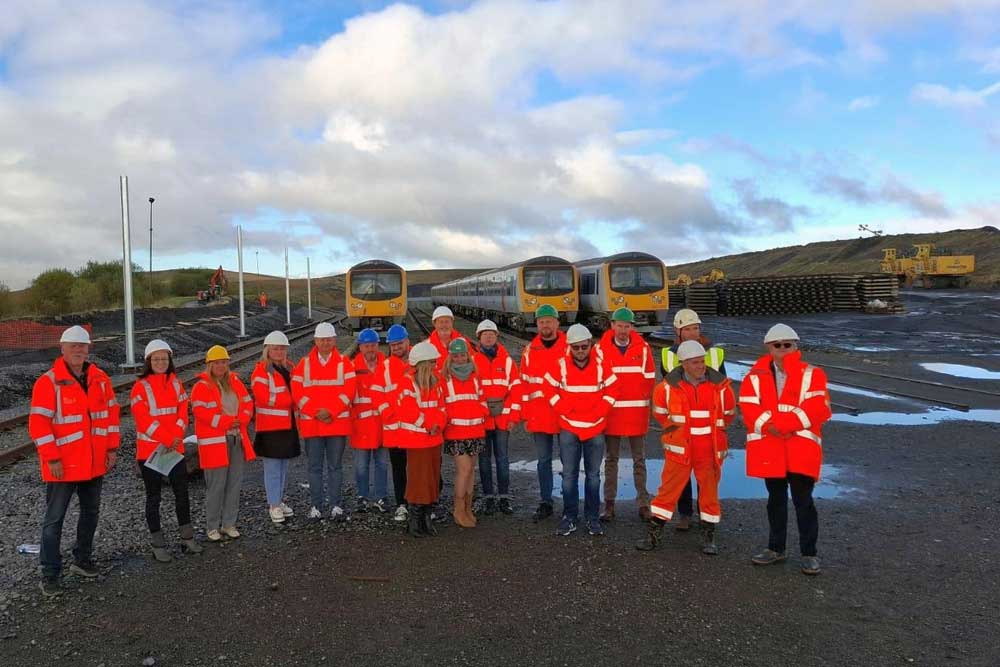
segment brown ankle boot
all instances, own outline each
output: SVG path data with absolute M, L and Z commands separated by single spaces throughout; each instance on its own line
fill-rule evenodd
M 469 520 L 466 513 L 464 496 L 460 496 L 456 495 L 454 498 L 454 504 L 452 514 L 454 521 L 459 527 L 466 528 L 471 528 L 475 526 Z
M 604 509 L 599 517 L 601 521 L 605 522 L 609 522 L 613 521 L 615 514 L 615 500 L 606 500 L 605 503 Z

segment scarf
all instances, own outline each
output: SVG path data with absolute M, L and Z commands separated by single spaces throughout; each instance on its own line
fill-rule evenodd
M 485 345 L 480 347 L 480 351 L 491 360 L 495 359 L 498 353 L 498 346 L 496 345 L 488 349 Z
M 463 364 L 452 364 L 450 367 L 452 374 L 462 381 L 467 380 L 471 375 L 475 369 L 475 364 L 472 362 L 467 362 Z

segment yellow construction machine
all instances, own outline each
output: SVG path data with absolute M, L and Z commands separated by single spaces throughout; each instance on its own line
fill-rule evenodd
M 924 288 L 943 287 L 966 287 L 970 282 L 969 274 L 975 270 L 975 255 L 955 255 L 944 249 L 935 254 L 935 244 L 923 243 L 914 245 L 915 250 L 905 254 L 899 254 L 895 248 L 884 248 L 880 267 L 882 272 L 895 274 L 901 283 L 910 286 L 919 282 Z

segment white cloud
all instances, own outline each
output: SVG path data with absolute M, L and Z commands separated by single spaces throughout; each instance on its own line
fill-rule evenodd
M 973 90 L 963 87 L 954 89 L 938 84 L 921 83 L 915 86 L 911 92 L 911 99 L 936 106 L 966 110 L 981 108 L 986 105 L 988 98 L 1000 91 L 1000 81 L 979 90 Z
M 847 109 L 852 112 L 870 109 L 876 107 L 879 103 L 879 98 L 875 96 L 865 96 L 852 99 L 849 103 Z

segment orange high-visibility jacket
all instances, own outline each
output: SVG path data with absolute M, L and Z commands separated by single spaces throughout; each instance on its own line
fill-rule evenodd
M 347 436 L 351 434 L 351 405 L 356 392 L 354 365 L 334 348 L 325 366 L 321 362 L 315 346 L 307 356 L 300 360 L 292 374 L 291 390 L 298 409 L 299 432 L 302 437 Z M 323 407 L 330 412 L 332 419 L 329 424 L 319 420 L 315 415 Z
M 293 425 L 293 397 L 281 374 L 272 368 L 269 362 L 259 361 L 256 366 L 251 376 L 251 388 L 256 413 L 255 424 L 256 431 L 274 431 L 291 429 Z
M 493 360 L 481 352 L 475 353 L 474 357 L 480 384 L 487 402 L 503 401 L 503 408 L 499 415 L 488 414 L 485 425 L 487 430 L 507 430 L 510 426 L 519 422 L 521 418 L 521 408 L 520 404 L 522 389 L 519 369 L 502 344 L 497 343 L 497 353 Z
M 382 424 L 382 444 L 386 447 L 400 447 L 405 435 L 401 432 L 398 414 L 399 396 L 403 378 L 409 371 L 409 365 L 407 361 L 394 356 L 389 356 L 384 362 L 379 375 L 372 387 L 372 392 L 381 396 L 378 408 Z
M 43 482 L 67 482 L 86 481 L 102 476 L 107 472 L 106 453 L 119 447 L 120 410 L 109 377 L 93 364 L 87 364 L 84 370 L 88 387 L 86 393 L 71 373 L 61 356 L 34 384 L 29 413 L 29 435 L 36 444 Z M 52 477 L 47 464 L 52 461 L 61 461 L 63 469 L 62 480 Z
M 382 445 L 382 421 L 378 409 L 383 394 L 380 384 L 383 380 L 385 356 L 379 351 L 374 372 L 370 371 L 362 354 L 358 353 L 353 360 L 356 378 L 355 387 L 356 394 L 352 406 L 352 428 L 349 445 L 357 449 L 376 449 Z
M 560 428 L 573 433 L 582 441 L 588 440 L 604 432 L 607 422 L 607 418 L 617 399 L 619 382 L 598 347 L 593 346 L 587 365 L 581 369 L 573 361 L 568 347 L 565 355 L 557 361 L 554 371 L 545 374 L 545 393 L 548 401 L 557 415 Z
M 784 362 L 787 379 L 781 396 L 777 396 L 777 388 L 770 355 L 760 357 L 741 383 L 739 401 L 747 431 L 746 456 L 747 476 L 766 478 L 785 477 L 788 472 L 798 473 L 819 479 L 822 460 L 822 425 L 832 417 L 826 375 L 822 370 L 808 364 L 801 359 L 801 352 L 797 351 L 786 356 Z M 773 425 L 784 437 L 774 436 L 768 432 L 768 425 Z
M 661 439 L 666 458 L 684 464 L 692 464 L 692 448 L 703 446 L 710 448 L 715 453 L 714 460 L 718 467 L 729 452 L 726 428 L 736 416 L 736 403 L 729 379 L 713 369 L 707 368 L 707 379 L 696 387 L 685 380 L 682 367 L 677 367 L 655 387 L 653 395 L 653 416 L 663 428 Z
M 399 398 L 396 410 L 400 433 L 399 447 L 410 449 L 436 447 L 443 443 L 443 431 L 446 424 L 446 416 L 444 408 L 442 381 L 438 381 L 430 391 L 422 391 L 415 385 L 413 374 L 408 372 L 401 380 L 399 386 Z M 436 425 L 439 429 L 435 435 L 429 433 Z
M 188 395 L 175 374 L 152 374 L 136 381 L 132 388 L 130 402 L 136 430 L 136 459 L 145 462 L 160 443 L 169 448 L 177 438 L 182 441 L 176 451 L 184 452 L 183 440 L 188 424 Z
M 549 349 L 542 343 L 540 335 L 535 337 L 523 350 L 520 363 L 521 385 L 520 405 L 526 430 L 532 433 L 559 434 L 560 424 L 556 414 L 546 397 L 545 383 L 545 374 L 554 372 L 559 359 L 565 355 L 568 349 L 565 334 L 558 330 L 556 341 Z
M 202 469 L 213 469 L 230 465 L 226 440 L 226 433 L 235 420 L 239 423 L 240 431 L 245 461 L 251 461 L 256 457 L 247 431 L 254 412 L 253 400 L 245 386 L 235 373 L 229 373 L 229 385 L 237 397 L 239 407 L 237 416 L 224 415 L 221 393 L 215 382 L 205 373 L 201 373 L 197 378 L 191 392 L 191 404 L 194 421 L 195 434 L 198 441 L 199 464 Z
M 486 422 L 489 412 L 480 383 L 474 372 L 465 381 L 450 375 L 443 383 L 444 393 L 443 399 L 447 420 L 444 435 L 445 440 L 455 440 L 485 438 Z
M 440 373 L 449 355 L 447 345 L 443 343 L 435 329 L 426 340 L 436 347 L 440 355 L 436 364 L 437 371 Z M 477 347 L 471 340 L 464 336 L 456 330 L 453 330 L 449 344 L 458 339 L 465 340 L 468 346 L 470 356 L 475 353 Z
M 614 341 L 614 332 L 608 330 L 599 342 L 604 357 L 609 363 L 620 385 L 615 404 L 607 419 L 606 435 L 621 436 L 636 436 L 646 434 L 649 428 L 650 418 L 650 401 L 656 381 L 654 357 L 648 344 L 636 331 L 631 332 L 629 343 L 623 354 Z

